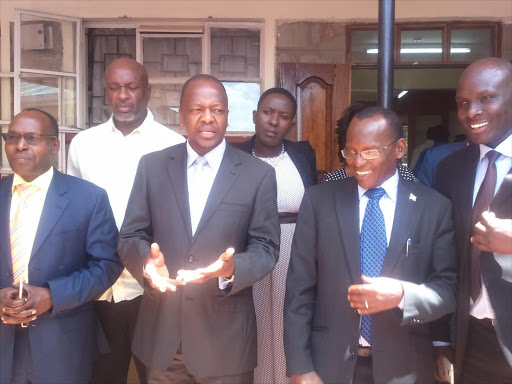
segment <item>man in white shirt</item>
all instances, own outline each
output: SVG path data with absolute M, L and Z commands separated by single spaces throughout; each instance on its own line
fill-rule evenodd
M 106 190 L 112 207 L 118 228 L 122 225 L 129 197 L 139 160 L 143 155 L 186 141 L 182 136 L 155 121 L 151 112 L 147 107 L 151 92 L 146 71 L 142 65 L 131 59 L 122 58 L 115 61 L 108 67 L 105 73 L 106 82 L 105 91 L 107 100 L 113 114 L 107 122 L 79 133 L 71 142 L 67 168 L 68 174 L 93 182 Z M 111 352 L 101 357 L 95 365 L 92 383 L 125 383 L 131 358 L 131 343 L 137 315 L 143 289 L 125 268 L 116 283 L 101 296 L 97 304 L 97 310 L 110 343 Z M 141 383 L 146 383 L 145 367 L 136 358 L 134 359 Z
M 275 172 L 271 166 L 227 144 L 224 137 L 228 122 L 228 99 L 222 83 L 213 76 L 196 75 L 184 83 L 180 103 L 180 121 L 187 131 L 188 139 L 186 143 L 144 156 L 140 161 L 125 218 L 120 234 L 119 249 L 124 264 L 145 288 L 133 341 L 133 351 L 149 368 L 149 383 L 223 383 L 228 384 L 251 383 L 256 362 L 256 323 L 251 286 L 272 271 L 278 257 L 280 232 L 277 209 L 277 192 Z
M 57 121 L 48 113 L 35 109 L 26 109 L 13 118 L 7 132 L 2 135 L 5 142 L 5 151 L 14 175 L 0 179 L 0 383 L 68 383 L 87 384 L 91 376 L 93 363 L 100 351 L 106 351 L 107 344 L 92 302 L 118 278 L 123 268 L 116 249 L 118 233 L 106 192 L 92 183 L 62 174 L 52 167 L 60 146 Z
M 496 58 L 486 58 L 473 63 L 463 73 L 459 81 L 456 97 L 459 122 L 464 126 L 468 139 L 472 144 L 444 159 L 437 168 L 436 189 L 452 200 L 459 258 L 459 283 L 456 318 L 455 347 L 455 382 L 465 384 L 512 383 L 512 269 L 512 63 Z
M 354 171 L 354 177 L 310 187 L 305 194 L 298 216 L 287 279 L 284 318 L 284 340 L 287 370 L 293 384 L 344 383 L 362 384 L 385 383 L 432 383 L 434 379 L 432 335 L 429 322 L 455 311 L 456 259 L 453 226 L 448 198 L 420 184 L 399 177 L 395 163 L 405 155 L 406 146 L 400 120 L 394 112 L 376 106 L 358 112 L 348 127 L 346 145 L 342 154 Z

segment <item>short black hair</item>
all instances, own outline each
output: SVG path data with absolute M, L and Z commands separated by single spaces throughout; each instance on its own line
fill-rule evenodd
M 338 156 L 341 163 L 344 164 L 346 163 L 346 159 L 341 155 L 341 150 L 345 149 L 346 143 L 346 136 L 348 127 L 350 123 L 356 114 L 364 109 L 376 104 L 369 102 L 355 102 L 345 109 L 340 119 L 337 120 L 336 124 L 335 133 L 337 137 L 338 149 Z
M 295 117 L 297 109 L 297 103 L 295 97 L 287 90 L 283 88 L 276 87 L 274 88 L 270 88 L 265 91 L 260 97 L 257 104 L 257 109 L 259 110 L 261 104 L 264 99 L 268 96 L 274 94 L 279 94 L 284 96 L 289 99 L 292 104 L 293 111 L 292 115 L 292 119 Z
M 50 126 L 52 129 L 54 135 L 58 137 L 59 133 L 59 127 L 56 119 L 50 114 L 49 113 L 37 108 L 27 108 L 22 111 L 23 112 L 38 112 L 46 116 L 50 121 Z
M 180 106 L 181 106 L 183 98 L 183 96 L 186 92 L 190 85 L 194 82 L 200 80 L 211 81 L 216 83 L 220 85 L 221 86 L 226 99 L 226 103 L 228 103 L 228 99 L 226 91 L 224 86 L 220 80 L 213 76 L 205 74 L 198 74 L 188 79 L 184 84 L 181 92 L 180 99 Z
M 401 120 L 397 114 L 391 110 L 383 107 L 374 106 L 372 107 L 368 107 L 357 113 L 354 117 L 359 120 L 363 120 L 377 116 L 381 116 L 385 120 L 388 127 L 393 132 L 396 139 L 397 140 L 404 137 Z

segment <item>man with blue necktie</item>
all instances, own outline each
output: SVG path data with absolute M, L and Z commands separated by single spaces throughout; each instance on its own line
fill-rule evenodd
M 432 336 L 429 323 L 455 310 L 456 255 L 450 202 L 438 193 L 420 184 L 402 179 L 397 172 L 396 162 L 404 156 L 406 145 L 399 118 L 394 112 L 378 107 L 370 107 L 357 114 L 348 128 L 346 147 L 341 153 L 355 172 L 355 177 L 311 187 L 307 190 L 299 213 L 288 274 L 285 304 L 285 348 L 288 374 L 292 383 L 346 383 L 361 384 L 384 383 L 432 383 L 434 379 Z

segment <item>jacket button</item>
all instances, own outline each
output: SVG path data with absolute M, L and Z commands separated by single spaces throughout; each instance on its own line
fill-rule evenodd
M 353 360 L 354 358 L 355 360 L 356 356 L 355 352 L 350 352 L 350 356 Z
M 188 262 L 191 263 L 194 261 L 194 257 L 190 255 L 188 258 Z

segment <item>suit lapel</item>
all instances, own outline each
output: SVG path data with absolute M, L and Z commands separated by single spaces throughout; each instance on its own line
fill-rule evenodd
M 512 192 L 512 167 L 505 177 L 501 185 L 493 199 L 490 205 L 490 211 L 494 212 L 498 218 L 507 219 L 512 218 L 512 206 L 511 202 Z
M 187 159 L 186 144 L 182 144 L 174 147 L 175 151 L 171 152 L 167 166 L 168 174 L 171 186 L 173 190 L 188 236 L 188 240 L 190 241 L 192 237 L 191 223 L 189 203 L 188 195 L 187 172 L 186 161 Z
M 195 233 L 195 238 L 215 211 L 231 188 L 238 175 L 239 170 L 236 168 L 242 163 L 239 157 L 230 145 L 226 145 L 225 153 L 216 176 L 209 195 L 202 215 Z
M 41 215 L 32 250 L 31 259 L 36 255 L 40 247 L 46 239 L 59 219 L 69 203 L 69 199 L 65 196 L 67 193 L 67 184 L 65 180 L 65 176 L 56 170 L 54 170 L 54 175 L 47 194 Z
M 361 284 L 360 253 L 359 211 L 359 200 L 356 180 L 352 178 L 342 184 L 335 194 L 335 206 L 342 242 L 349 267 L 353 284 Z
M 396 205 L 390 241 L 381 272 L 381 276 L 391 276 L 393 269 L 400 257 L 403 249 L 415 227 L 418 221 L 419 205 L 423 203 L 418 196 L 414 194 L 414 188 L 410 188 L 403 179 L 400 178 L 398 185 Z
M 10 248 L 10 235 L 9 231 L 10 213 L 10 207 L 12 195 L 12 183 L 13 177 L 11 176 L 1 181 L 0 186 L 0 271 L 9 271 L 12 267 Z

